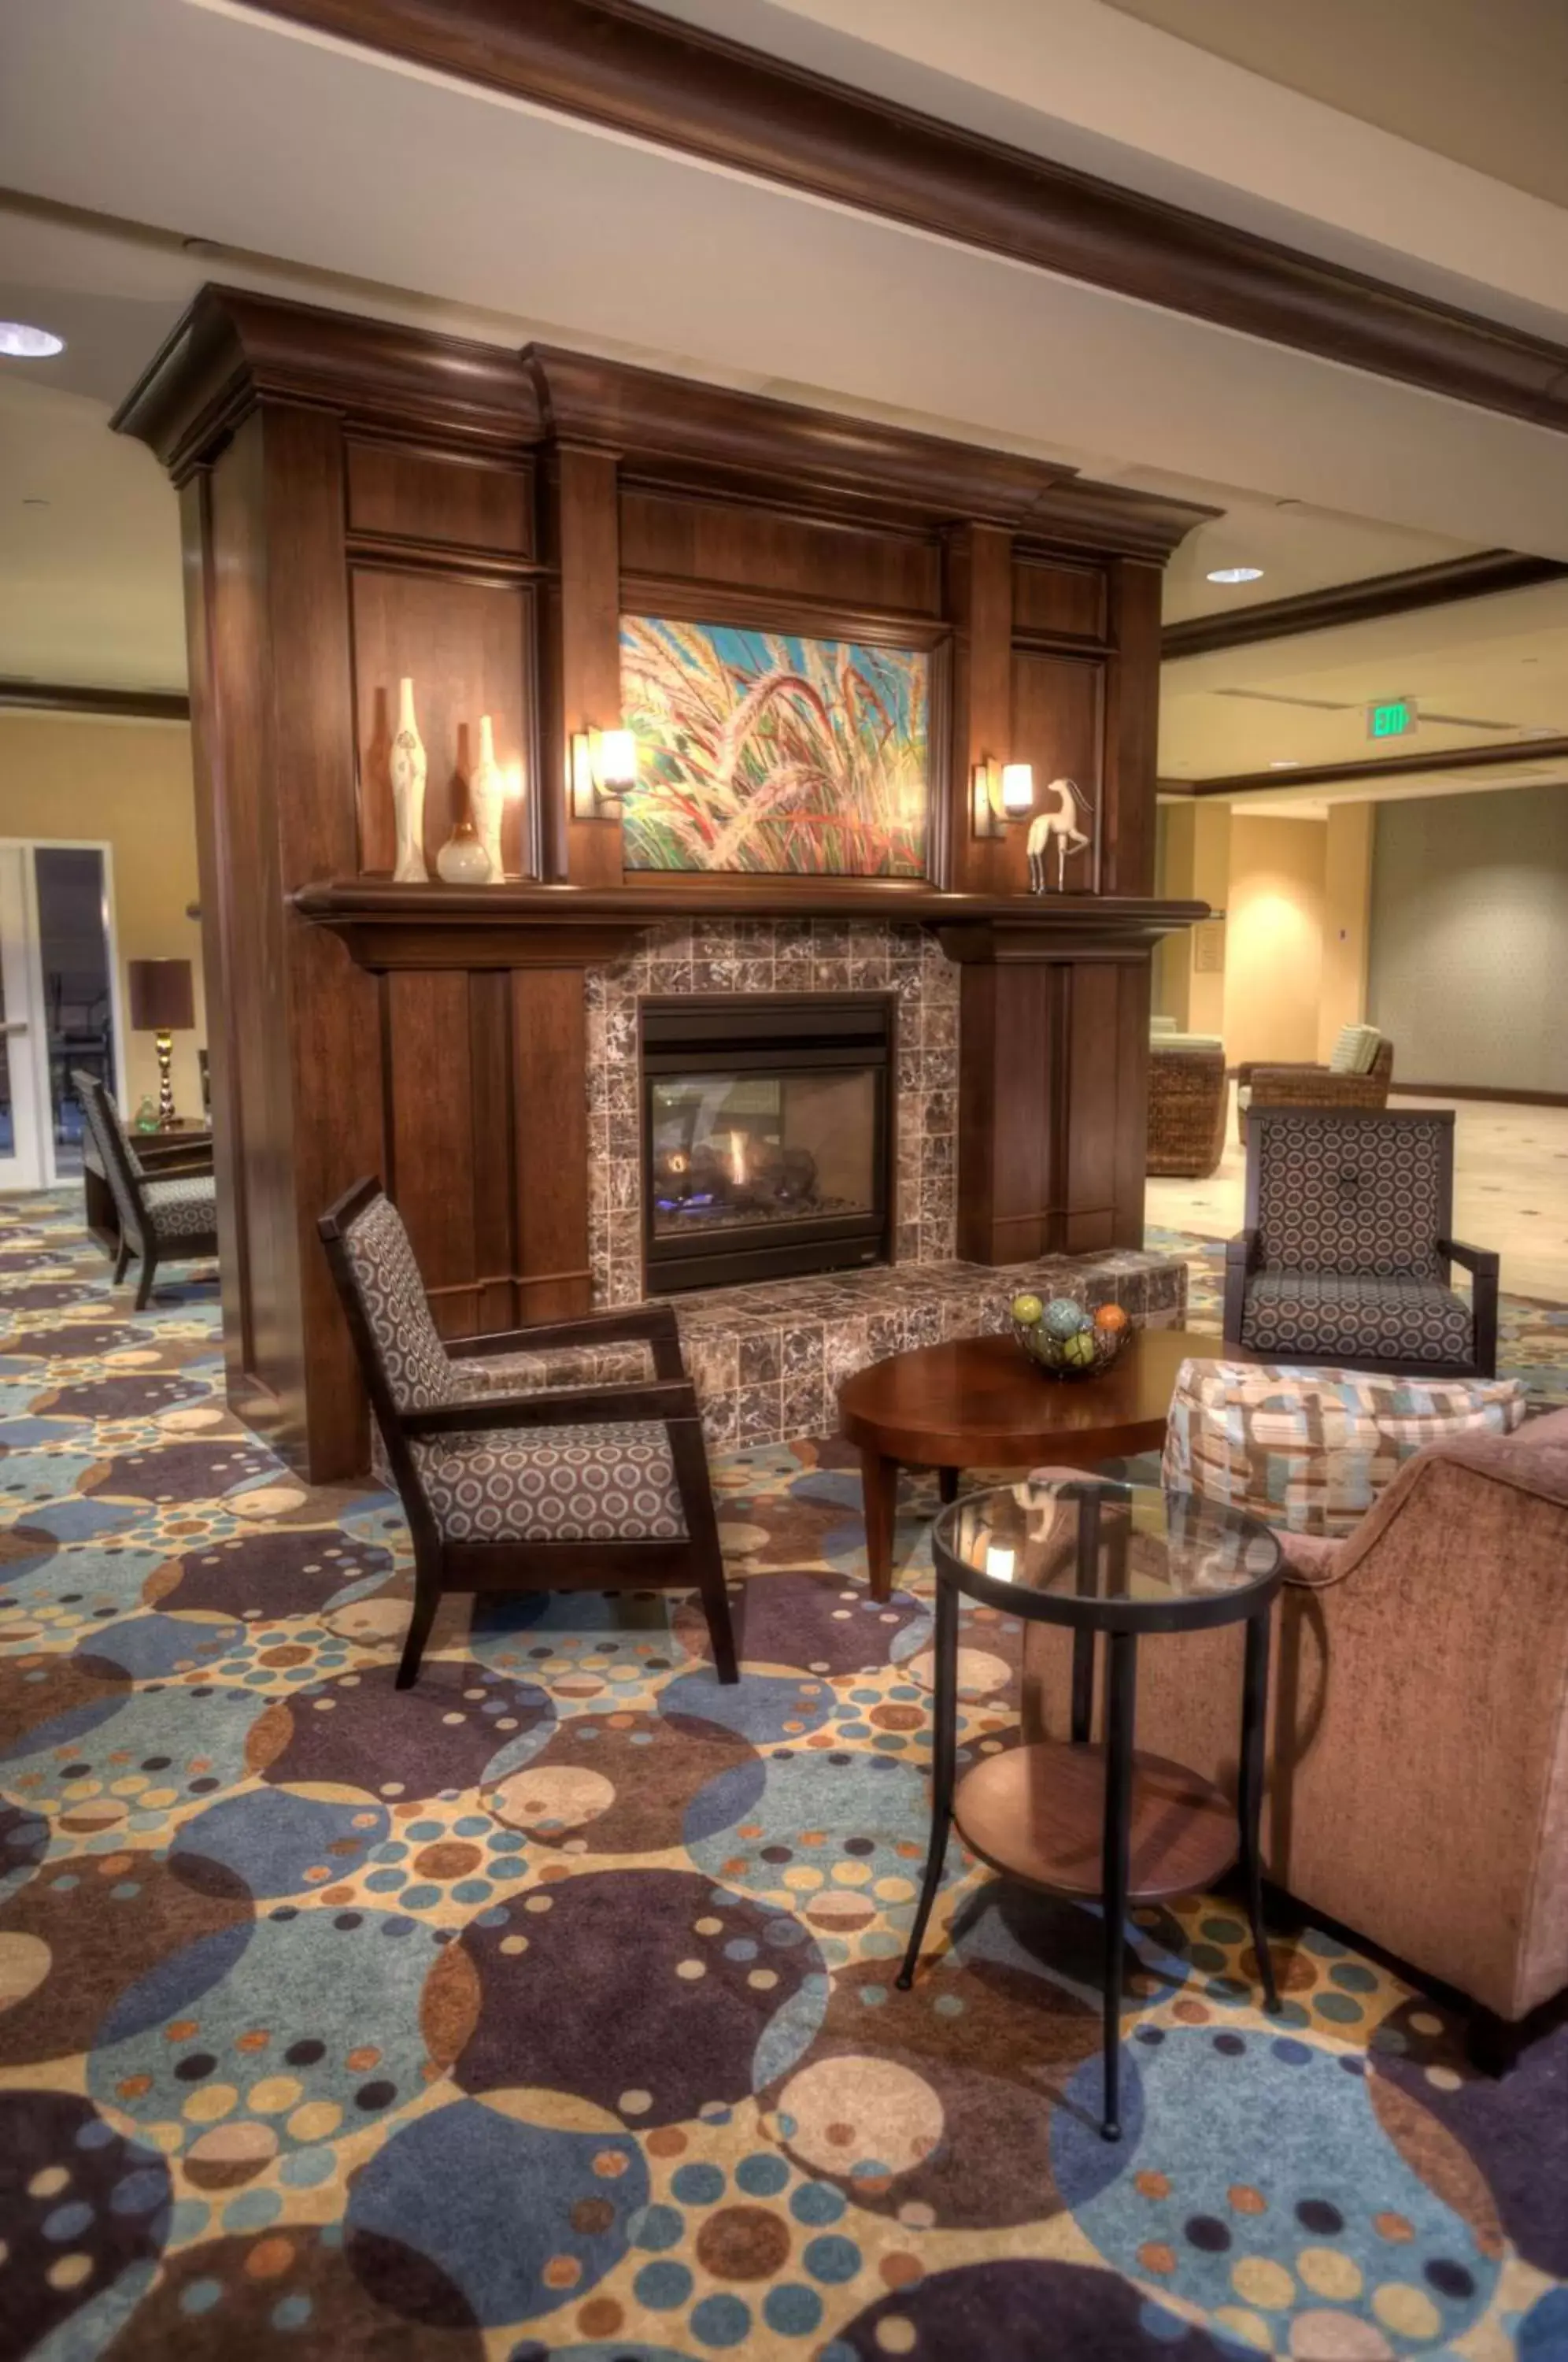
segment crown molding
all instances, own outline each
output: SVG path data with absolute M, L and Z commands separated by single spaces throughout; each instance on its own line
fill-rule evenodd
M 1035 268 L 1560 432 L 1568 432 L 1568 348 L 1052 161 L 621 0 L 258 0 L 264 12 L 569 116 Z
M 1425 754 L 1372 756 L 1331 764 L 1304 765 L 1284 773 L 1275 769 L 1198 779 L 1192 782 L 1189 792 L 1198 798 L 1247 794 L 1416 775 L 1498 767 L 1522 764 L 1568 762 L 1568 734 L 1545 738 L 1437 750 Z M 1161 792 L 1180 792 L 1180 783 L 1160 781 Z
M 184 693 L 117 689 L 0 678 L 0 710 L 34 711 L 113 718 L 188 722 L 191 702 Z
M 209 282 L 202 289 L 114 415 L 112 427 L 149 444 L 178 483 L 222 442 L 259 400 L 275 399 L 331 409 L 382 429 L 510 449 L 537 442 L 542 428 L 537 400 L 520 357 L 503 348 Z
M 1271 640 L 1353 624 L 1553 582 L 1568 576 L 1568 563 L 1501 548 L 1178 621 L 1164 627 L 1161 657 L 1167 662 Z
M 1206 506 L 1077 479 L 1069 466 L 537 344 L 518 351 L 209 283 L 202 290 L 114 416 L 114 427 L 149 444 L 178 483 L 210 458 L 259 401 L 326 407 L 364 430 L 514 454 L 551 444 L 606 449 L 643 481 L 773 501 L 783 485 L 839 515 L 887 514 L 926 528 L 960 519 L 999 524 L 1043 546 L 1163 561 L 1186 534 L 1217 512 Z

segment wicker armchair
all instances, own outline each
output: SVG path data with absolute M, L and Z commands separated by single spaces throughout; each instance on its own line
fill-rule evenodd
M 697 1588 L 702 1599 L 720 1682 L 738 1679 L 722 1552 L 698 1407 L 671 1309 L 655 1305 L 455 1341 L 439 1338 L 403 1221 L 377 1179 L 359 1181 L 318 1222 L 388 1462 L 414 1540 L 416 1595 L 396 1686 L 414 1683 L 441 1595 L 447 1590 Z
M 1386 1106 L 1393 1069 L 1393 1043 L 1370 1027 L 1350 1026 L 1343 1028 L 1328 1064 L 1246 1062 L 1237 1067 L 1238 1136 L 1244 1145 L 1249 1110 L 1267 1107 L 1343 1108 L 1380 1110 Z
M 1146 1172 L 1152 1176 L 1201 1178 L 1214 1173 L 1223 1155 L 1227 1098 L 1227 1079 L 1223 1044 L 1217 1038 L 1162 1032 L 1151 1034 Z
M 133 1256 L 141 1260 L 135 1308 L 145 1310 L 150 1298 L 160 1263 L 213 1258 L 218 1252 L 215 1186 L 210 1146 L 195 1146 L 179 1172 L 148 1170 L 133 1145 L 113 1100 L 96 1078 L 78 1069 L 72 1076 L 116 1209 L 120 1224 L 112 1284 L 123 1282 Z

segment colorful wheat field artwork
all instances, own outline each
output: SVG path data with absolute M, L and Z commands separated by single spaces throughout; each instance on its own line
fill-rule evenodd
M 703 624 L 634 616 L 622 619 L 622 718 L 637 741 L 638 783 L 624 800 L 624 859 L 627 869 L 921 877 L 927 870 L 931 657 L 925 652 Z

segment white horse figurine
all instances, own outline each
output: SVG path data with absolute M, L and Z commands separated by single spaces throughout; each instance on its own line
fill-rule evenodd
M 1037 894 L 1047 891 L 1046 864 L 1050 843 L 1055 837 L 1057 852 L 1057 891 L 1065 886 L 1065 866 L 1067 855 L 1088 846 L 1091 838 L 1076 824 L 1079 811 L 1088 816 L 1092 807 L 1074 780 L 1063 777 L 1050 782 L 1045 791 L 1047 798 L 1055 797 L 1055 803 L 1036 812 L 1031 822 L 1026 839 L 1031 891 Z

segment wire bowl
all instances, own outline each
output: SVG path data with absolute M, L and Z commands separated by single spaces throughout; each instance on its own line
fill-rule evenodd
M 1102 1375 L 1114 1364 L 1133 1332 L 1130 1324 L 1118 1328 L 1091 1327 L 1066 1340 L 1049 1334 L 1042 1322 L 1028 1324 L 1013 1320 L 1012 1332 L 1023 1353 L 1043 1374 L 1063 1381 L 1080 1380 Z

